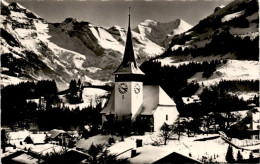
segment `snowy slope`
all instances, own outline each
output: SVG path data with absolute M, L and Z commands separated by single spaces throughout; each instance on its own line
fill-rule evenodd
M 116 69 L 121 62 L 123 55 L 125 46 L 126 38 L 126 30 L 118 26 L 113 26 L 109 28 L 104 27 L 96 26 L 88 22 L 80 22 L 72 18 L 68 18 L 61 23 L 50 24 L 49 27 L 50 29 L 49 34 L 52 36 L 50 40 L 61 47 L 80 53 L 87 57 L 89 62 L 85 64 L 89 67 L 95 67 L 101 69 L 98 73 L 102 75 L 103 78 L 112 80 L 111 77 L 112 72 Z M 143 35 L 132 31 L 133 43 L 135 53 L 137 61 L 139 64 L 148 59 L 158 56 L 164 52 L 164 48 L 158 45 L 147 38 Z M 86 75 L 95 78 L 101 79 L 95 75 L 97 74 L 89 72 Z
M 107 97 L 109 93 L 109 92 L 105 90 L 97 88 L 84 88 L 82 95 L 83 102 L 78 104 L 70 104 L 66 98 L 65 99 L 65 95 L 60 95 L 59 98 L 64 102 L 64 106 L 68 107 L 72 110 L 73 109 L 79 108 L 81 111 L 84 108 L 91 107 L 89 106 L 96 107 L 97 104 L 101 103 L 102 108 L 103 108 L 105 104 L 108 100 L 108 99 L 104 97 Z
M 48 34 L 48 23 L 46 22 L 40 17 L 16 3 L 9 4 L 3 1 L 2 2 L 2 14 L 0 18 L 1 37 L 0 38 L 2 46 L 1 51 L 2 68 L 1 73 L 10 76 L 14 76 L 19 79 L 28 80 L 54 79 L 59 82 L 67 82 L 74 78 L 78 78 L 83 70 L 85 69 L 83 65 L 87 60 L 85 56 L 80 54 L 60 47 L 49 41 L 50 36 Z M 17 83 L 13 79 L 13 77 L 9 77 L 9 83 Z
M 140 34 L 148 38 L 154 42 L 165 47 L 167 47 L 168 44 L 174 35 L 180 34 L 192 28 L 192 26 L 186 22 L 180 19 L 178 19 L 174 21 L 166 23 L 162 23 L 157 21 L 147 19 L 139 24 L 139 25 L 133 30 Z
M 188 31 L 180 35 L 177 35 L 172 38 L 172 41 L 169 47 L 169 51 L 176 51 L 179 47 L 183 50 L 186 48 L 203 48 L 207 44 L 211 43 L 212 39 L 224 32 L 228 32 L 234 36 L 234 37 L 239 36 L 237 37 L 243 38 L 247 36 L 252 40 L 259 36 L 259 30 L 258 26 L 259 22 L 258 5 L 256 1 L 252 0 L 240 0 L 238 1 L 233 1 L 226 6 L 220 6 L 215 9 L 215 12 L 199 22 L 199 23 Z
M 17 3 L 8 3 L 2 0 L 0 21 L 1 35 L 0 39 L 2 45 L 0 50 L 1 54 L 2 64 L 1 77 L 4 81 L 2 87 L 8 84 L 19 82 L 13 78 L 24 80 L 31 80 L 54 79 L 58 82 L 62 83 L 66 83 L 73 79 L 83 78 L 88 82 L 92 82 L 99 85 L 107 83 L 95 80 L 95 79 L 108 81 L 113 79 L 112 73 L 121 62 L 124 51 L 126 39 L 126 30 L 118 26 L 114 26 L 109 28 L 95 26 L 87 22 L 80 22 L 71 18 L 67 18 L 63 23 L 50 24 L 40 17 Z M 164 48 L 151 41 L 144 36 L 133 31 L 133 44 L 136 57 L 139 64 L 144 61 L 164 53 Z
M 199 83 L 202 84 L 203 82 L 204 86 L 216 85 L 214 84 L 216 84 L 222 80 L 227 80 L 225 81 L 232 80 L 258 80 L 259 78 L 260 73 L 259 68 L 259 62 L 257 61 L 250 61 L 232 60 L 228 60 L 228 62 L 220 67 L 213 73 L 211 77 L 207 78 L 203 78 L 202 75 L 204 73 L 200 72 L 196 73 L 194 76 L 189 79 L 188 78 L 188 82 L 195 80 Z

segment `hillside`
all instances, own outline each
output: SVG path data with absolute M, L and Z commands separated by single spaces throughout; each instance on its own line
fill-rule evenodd
M 80 22 L 72 18 L 68 18 L 60 23 L 49 23 L 39 16 L 17 3 L 8 3 L 1 0 L 1 36 L 0 38 L 2 47 L 1 52 L 1 69 L 2 87 L 11 84 L 16 84 L 21 81 L 32 80 L 55 79 L 59 85 L 67 84 L 72 79 L 77 79 L 81 78 L 83 82 L 92 82 L 105 84 L 109 81 L 113 79 L 112 73 L 121 62 L 126 38 L 126 29 L 118 26 L 109 27 L 102 27 L 96 26 L 88 22 Z M 134 51 L 139 65 L 144 61 L 161 55 L 166 49 L 161 45 L 166 37 L 171 37 L 192 27 L 182 20 L 177 20 L 169 23 L 157 23 L 156 27 L 148 23 L 146 27 L 140 26 L 145 24 L 141 22 L 138 28 L 149 28 L 150 33 L 144 33 L 134 30 L 132 31 Z M 101 80 L 105 82 L 96 81 L 94 80 Z
M 48 23 L 38 16 L 17 3 L 7 3 L 2 0 L 1 7 L 1 36 L 0 38 L 2 46 L 1 51 L 1 78 L 2 76 L 5 84 L 12 83 L 12 78 L 16 77 L 22 80 L 31 80 L 54 79 L 58 82 L 65 83 L 72 79 L 77 78 L 83 73 L 84 69 L 83 64 L 88 63 L 88 59 L 83 55 L 60 47 L 49 41 L 50 35 L 48 35 Z
M 245 59 L 248 60 L 258 60 L 258 56 L 259 32 L 258 28 L 259 24 L 258 6 L 258 2 L 254 0 L 240 0 L 238 1 L 234 1 L 226 6 L 217 7 L 214 13 L 202 20 L 195 26 L 188 31 L 179 35 L 174 36 L 169 47 L 164 55 L 165 56 L 184 56 L 190 59 L 203 56 L 215 56 L 219 55 L 219 58 Z
M 214 13 L 202 20 L 195 26 L 188 31 L 173 37 L 172 41 L 169 47 L 163 55 L 157 59 L 162 65 L 177 66 L 177 67 L 182 64 L 187 64 L 192 61 L 196 63 L 201 63 L 204 61 L 218 60 L 225 59 L 229 59 L 228 62 L 217 67 L 216 71 L 208 78 L 202 78 L 202 73 L 200 72 L 196 73 L 193 77 L 190 77 L 189 81 L 195 80 L 199 82 L 202 82 L 207 86 L 216 84 L 219 80 L 255 80 L 259 79 L 259 64 L 258 60 L 259 56 L 259 51 L 258 47 L 259 43 L 259 34 L 258 25 L 259 27 L 258 5 L 256 1 L 252 0 L 240 0 L 238 1 L 234 1 L 226 6 L 220 6 L 215 9 Z
M 176 20 L 171 22 L 166 23 L 162 23 L 157 21 L 151 20 L 148 19 L 140 23 L 133 31 L 135 31 L 138 33 L 143 35 L 152 41 L 164 47 L 167 47 L 171 40 L 174 36 L 182 33 L 187 31 L 192 28 L 192 26 L 183 20 L 179 19 Z

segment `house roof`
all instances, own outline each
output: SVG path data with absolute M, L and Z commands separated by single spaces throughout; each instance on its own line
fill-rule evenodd
M 178 158 L 182 157 L 182 161 L 183 160 L 189 161 L 186 163 L 201 163 L 201 162 L 191 158 L 183 155 L 176 152 L 172 149 L 165 148 L 149 145 L 143 145 L 142 147 L 136 148 L 133 145 L 135 145 L 134 141 L 130 142 L 119 142 L 113 145 L 109 148 L 108 149 L 111 154 L 115 154 L 116 155 L 118 159 L 122 159 L 127 158 L 129 159 L 129 163 L 181 163 L 181 162 Z M 137 155 L 138 156 L 132 157 L 131 156 L 131 151 L 132 149 L 136 149 Z M 173 157 L 170 162 L 168 159 L 169 156 Z M 161 160 L 164 162 L 159 162 Z
M 54 139 L 55 138 L 61 133 L 67 133 L 63 130 L 54 129 L 50 131 L 50 135 L 51 133 L 50 138 Z
M 106 115 L 111 114 L 115 114 L 114 107 L 115 109 L 115 97 L 114 99 L 115 95 L 115 91 L 114 88 L 112 92 L 109 100 L 108 103 L 101 112 L 101 114 L 108 114 Z
M 28 139 L 26 138 L 30 138 L 32 140 L 33 144 L 44 144 L 45 143 L 46 135 L 47 134 L 31 134 L 25 138 L 24 141 Z
M 19 155 L 14 157 L 13 159 L 12 157 L 12 162 L 15 163 L 15 162 L 20 163 L 24 163 L 37 164 L 39 160 L 39 159 L 30 155 L 26 153 L 23 153 Z
M 143 85 L 143 103 L 137 113 L 143 115 L 153 115 L 154 112 L 158 106 L 176 106 L 175 102 L 171 99 L 163 89 L 158 85 Z M 114 91 L 113 91 L 110 98 L 108 103 L 106 107 L 101 111 L 101 113 L 106 114 L 113 114 L 115 113 L 114 109 L 114 103 L 115 99 L 114 95 Z
M 190 97 L 182 97 L 182 99 L 185 105 L 186 104 L 197 103 L 201 102 L 200 98 L 196 95 L 194 95 Z

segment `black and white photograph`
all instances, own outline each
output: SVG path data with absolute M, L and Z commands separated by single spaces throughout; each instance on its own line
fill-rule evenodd
M 260 163 L 260 126 L 259 87 L 260 70 L 259 61 L 259 0 L 1 0 L 0 29 L 1 79 L 0 83 L 1 125 L 1 164 L 132 164 L 211 163 Z

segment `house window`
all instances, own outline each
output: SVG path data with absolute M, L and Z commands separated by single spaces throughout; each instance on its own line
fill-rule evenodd
M 124 99 L 124 95 L 122 95 L 122 99 Z
M 168 120 L 168 115 L 166 115 L 166 120 Z

